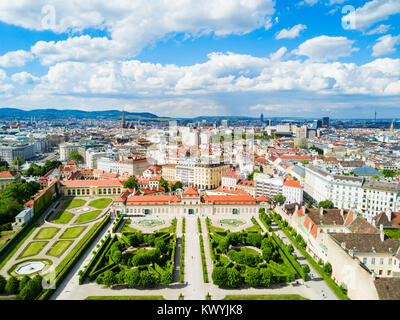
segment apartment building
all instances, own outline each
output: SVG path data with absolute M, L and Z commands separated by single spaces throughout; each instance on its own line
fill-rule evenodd
M 176 164 L 167 164 L 162 166 L 162 172 L 161 174 L 162 178 L 168 181 L 175 181 L 176 179 Z
M 263 196 L 272 197 L 276 195 L 282 194 L 286 199 L 286 203 L 303 203 L 303 189 L 301 185 L 292 179 L 280 177 L 271 177 L 268 175 L 259 173 L 255 173 L 254 178 L 256 193 L 256 197 Z
M 215 164 L 196 164 L 194 168 L 194 185 L 202 189 L 214 189 L 218 188 L 221 183 L 222 175 L 231 169 L 229 164 L 221 163 Z
M 8 171 L 4 171 L 0 172 L 0 190 L 2 190 L 7 186 L 14 182 L 18 182 L 20 180 L 21 176 L 22 175 L 18 172 Z
M 317 202 L 327 200 L 331 200 L 337 208 L 343 208 L 355 210 L 363 215 L 369 221 L 381 212 L 389 209 L 396 212 L 399 195 L 399 184 L 381 181 L 367 180 L 365 178 L 357 177 L 333 175 L 312 165 L 305 168 L 305 178 L 304 191 Z

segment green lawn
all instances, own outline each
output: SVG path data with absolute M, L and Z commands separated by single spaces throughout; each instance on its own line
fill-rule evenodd
M 240 251 L 244 253 L 259 255 L 261 254 L 257 251 L 251 248 L 243 247 L 239 249 L 241 250 Z
M 82 223 L 96 219 L 99 215 L 100 213 L 101 215 L 102 210 L 97 210 L 89 212 L 80 215 L 76 221 L 73 222 L 75 223 Z
M 33 226 L 31 230 L 25 235 L 23 239 L 20 240 L 16 246 L 14 246 L 14 247 L 1 262 L 0 265 L 0 269 L 3 268 L 3 267 L 15 253 L 23 244 L 33 233 L 36 230 L 37 226 Z
M 34 238 L 36 240 L 43 240 L 52 239 L 55 235 L 60 229 L 55 227 L 44 227 L 46 228 L 41 228 Z
M 58 213 L 56 217 L 51 221 L 52 223 L 63 224 L 67 224 L 75 215 L 69 212 L 65 211 L 63 212 Z
M 108 198 L 103 198 L 95 200 L 94 200 L 89 203 L 89 206 L 99 209 L 103 209 L 107 207 L 112 201 L 112 199 Z
M 134 228 L 130 227 L 128 222 L 127 221 L 121 230 L 121 234 L 122 233 L 128 232 L 126 233 L 133 232 L 140 232 L 139 230 Z
M 308 299 L 296 294 L 278 294 L 274 295 L 272 294 L 270 295 L 228 295 L 222 300 L 310 300 Z
M 388 236 L 393 239 L 400 239 L 400 229 L 392 229 L 384 228 L 384 233 Z
M 76 226 L 78 227 L 73 227 L 66 229 L 62 235 L 61 234 L 60 239 L 73 239 L 78 237 L 86 228 L 85 226 Z
M 65 209 L 70 209 L 77 208 L 83 206 L 86 202 L 86 200 L 80 199 L 74 199 L 68 203 L 67 201 Z
M 162 296 L 89 296 L 84 300 L 167 300 Z
M 51 256 L 60 257 L 69 247 L 73 242 L 72 240 L 62 240 L 55 242 L 55 243 L 48 251 L 46 254 Z
M 18 258 L 23 258 L 31 256 L 34 256 L 38 254 L 48 242 L 49 241 L 36 241 L 34 242 L 30 242 L 25 248 L 19 256 Z

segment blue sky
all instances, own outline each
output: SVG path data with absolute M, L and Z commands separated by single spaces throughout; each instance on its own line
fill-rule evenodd
M 121 108 L 133 112 L 149 111 L 162 116 L 237 115 L 256 116 L 287 116 L 347 118 L 372 117 L 375 110 L 381 118 L 400 118 L 400 2 L 396 0 L 349 1 L 343 0 L 226 0 L 184 1 L 172 4 L 161 0 L 114 1 L 98 0 L 94 1 L 76 0 L 67 2 L 38 0 L 20 0 L 20 6 L 5 2 L 0 4 L 0 107 L 78 109 L 88 110 Z M 342 20 L 354 22 L 349 29 L 342 26 Z M 341 13 L 344 6 L 350 6 L 350 13 Z

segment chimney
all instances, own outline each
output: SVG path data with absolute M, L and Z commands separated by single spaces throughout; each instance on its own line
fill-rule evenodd
M 306 215 L 306 207 L 304 204 L 302 207 L 303 214 Z
M 297 214 L 299 208 L 297 204 L 295 206 L 295 214 Z
M 321 206 L 320 211 L 320 215 L 323 215 L 323 210 L 324 210 Z
M 383 243 L 384 241 L 385 235 L 383 231 L 383 224 L 380 224 L 380 239 Z
M 343 218 L 344 212 L 343 206 L 340 211 L 340 214 Z

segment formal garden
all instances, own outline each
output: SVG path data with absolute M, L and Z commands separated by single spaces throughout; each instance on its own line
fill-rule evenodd
M 90 262 L 84 269 L 79 271 L 79 281 L 81 285 L 85 280 L 94 281 L 98 284 L 105 285 L 109 287 L 119 285 L 140 288 L 147 288 L 156 286 L 160 284 L 166 285 L 173 282 L 173 275 L 176 241 L 176 219 L 174 219 L 170 227 L 162 231 L 156 231 L 152 233 L 144 233 L 137 230 L 128 232 L 124 231 L 120 234 L 113 236 L 109 235 L 98 245 Z
M 269 287 L 274 284 L 291 282 L 304 275 L 293 254 L 294 248 L 278 242 L 267 233 L 263 234 L 261 228 L 255 219 L 252 219 L 254 225 L 240 232 L 231 232 L 218 227 L 212 226 L 208 217 L 206 221 L 211 258 L 213 262 L 213 268 L 212 277 L 213 283 L 221 287 L 231 288 L 250 287 Z

